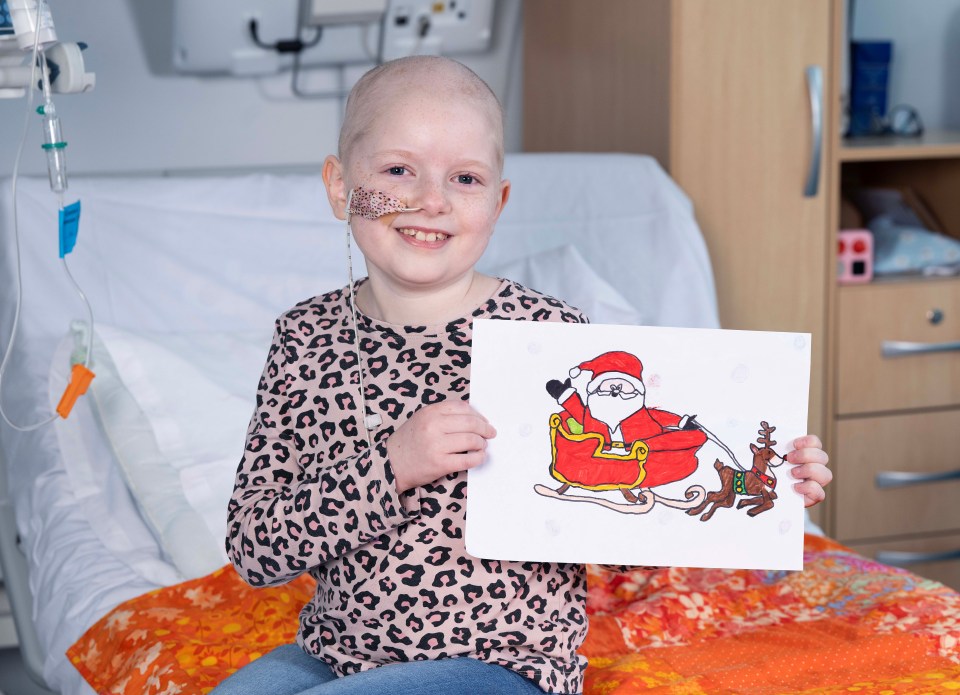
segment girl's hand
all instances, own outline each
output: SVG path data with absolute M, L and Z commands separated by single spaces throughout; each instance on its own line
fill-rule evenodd
M 829 457 L 822 448 L 822 442 L 816 435 L 808 434 L 797 439 L 793 442 L 794 450 L 788 453 L 785 458 L 790 464 L 796 464 L 791 470 L 792 476 L 802 481 L 794 484 L 794 489 L 804 496 L 805 507 L 809 507 L 819 503 L 825 499 L 824 487 L 832 480 L 833 474 L 827 467 Z
M 432 482 L 448 474 L 478 466 L 484 459 L 487 440 L 496 436 L 496 429 L 467 403 L 460 400 L 451 400 L 436 404 L 424 406 L 413 415 L 392 434 L 387 441 L 386 448 L 396 479 L 396 488 L 401 493 L 418 486 Z

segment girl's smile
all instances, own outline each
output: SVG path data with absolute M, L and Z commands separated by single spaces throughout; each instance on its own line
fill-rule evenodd
M 426 229 L 419 227 L 402 227 L 397 230 L 406 237 L 409 242 L 415 246 L 438 247 L 449 238 L 449 234 L 440 230 Z

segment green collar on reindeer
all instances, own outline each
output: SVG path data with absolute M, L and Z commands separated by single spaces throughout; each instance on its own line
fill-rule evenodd
M 733 488 L 735 493 L 739 495 L 744 495 L 748 494 L 745 478 L 748 471 L 743 470 L 734 472 Z M 765 485 L 772 489 L 776 487 L 776 478 L 772 476 L 763 473 L 755 466 L 749 473 L 754 475 L 757 478 Z
M 738 495 L 746 495 L 746 490 L 745 477 L 746 471 L 740 470 L 734 472 L 733 486 L 734 492 Z

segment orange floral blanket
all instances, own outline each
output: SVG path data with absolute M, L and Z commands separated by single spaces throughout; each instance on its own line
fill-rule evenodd
M 960 595 L 937 583 L 868 560 L 825 538 L 805 537 L 805 569 L 801 572 L 706 570 L 677 568 L 619 574 L 592 567 L 589 571 L 590 630 L 581 651 L 589 658 L 585 694 L 598 695 L 645 692 L 670 694 L 727 693 L 931 693 L 960 691 Z M 68 652 L 70 660 L 96 691 L 102 694 L 207 693 L 225 676 L 274 647 L 294 640 L 298 611 L 313 591 L 309 576 L 279 588 L 251 589 L 228 566 L 208 576 L 142 595 L 117 607 L 93 626 Z

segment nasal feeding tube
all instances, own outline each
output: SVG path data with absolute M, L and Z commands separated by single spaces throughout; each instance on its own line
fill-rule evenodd
M 423 209 L 408 207 L 399 199 L 389 194 L 357 186 L 350 190 L 347 197 L 346 210 L 347 223 L 349 224 L 351 215 L 356 214 L 366 219 L 373 220 L 385 215 L 400 212 L 411 212 Z
M 367 414 L 363 373 L 363 361 L 360 345 L 354 289 L 350 222 L 351 216 L 355 214 L 369 220 L 373 220 L 388 214 L 417 211 L 423 209 L 409 207 L 401 200 L 389 194 L 357 186 L 348 192 L 346 203 L 346 242 L 348 266 L 349 299 L 354 335 L 354 344 L 358 362 L 359 390 L 361 408 L 369 447 L 373 449 L 371 430 L 378 428 L 382 423 L 382 417 L 377 413 Z

